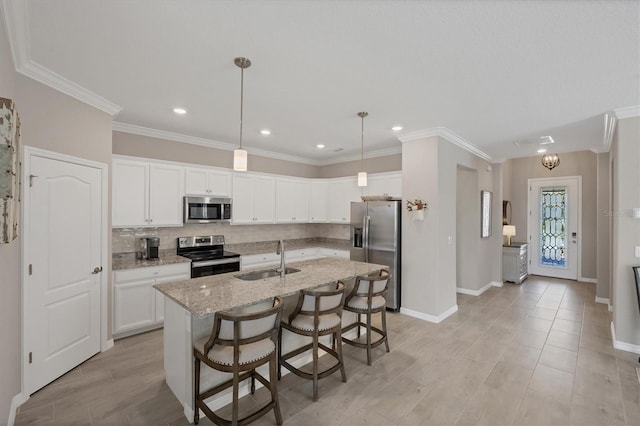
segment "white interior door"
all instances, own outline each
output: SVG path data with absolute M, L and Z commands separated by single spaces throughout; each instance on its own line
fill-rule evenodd
M 531 179 L 529 197 L 529 257 L 530 261 L 529 270 L 531 274 L 576 280 L 578 279 L 580 223 L 581 189 L 579 177 L 548 179 Z
M 25 351 L 30 359 L 25 376 L 25 392 L 31 394 L 100 351 L 101 347 L 101 280 L 100 276 L 102 253 L 102 171 L 98 168 L 32 155 L 30 159 L 28 172 L 31 176 L 31 188 L 26 181 L 29 201 L 25 215 L 25 224 L 28 241 L 24 256 L 30 271 L 24 279 L 24 315 Z

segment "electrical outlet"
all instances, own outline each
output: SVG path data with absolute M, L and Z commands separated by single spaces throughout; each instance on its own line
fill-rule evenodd
M 635 256 L 636 258 L 640 258 L 640 246 L 636 246 L 635 249 Z

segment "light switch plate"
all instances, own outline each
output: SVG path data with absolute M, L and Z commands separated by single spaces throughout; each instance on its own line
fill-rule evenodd
M 640 246 L 636 246 L 635 249 L 635 256 L 636 258 L 640 258 Z

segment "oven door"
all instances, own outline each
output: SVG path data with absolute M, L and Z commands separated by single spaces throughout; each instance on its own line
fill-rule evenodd
M 200 277 L 213 275 L 239 271 L 240 269 L 240 257 L 235 257 L 233 258 L 226 258 L 192 262 L 191 278 L 195 278 Z

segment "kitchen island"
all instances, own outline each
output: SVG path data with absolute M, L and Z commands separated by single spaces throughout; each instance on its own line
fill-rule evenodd
M 338 280 L 352 281 L 356 276 L 376 272 L 386 266 L 332 258 L 315 259 L 286 265 L 299 269 L 300 272 L 288 274 L 283 281 L 280 276 L 253 281 L 247 281 L 237 278 L 238 272 L 210 276 L 164 284 L 155 286 L 165 297 L 164 339 L 164 364 L 167 383 L 184 408 L 184 413 L 188 420 L 192 422 L 194 405 L 193 386 L 193 342 L 211 334 L 214 312 L 252 305 L 281 295 L 285 301 L 284 316 L 295 307 L 298 292 L 303 289 L 313 289 Z M 205 389 L 227 379 L 229 375 L 204 368 L 201 374 L 201 387 Z M 285 333 L 283 337 L 283 345 L 285 352 L 307 343 L 306 338 Z M 215 399 L 206 403 L 214 410 L 231 402 L 230 393 L 223 393 Z M 311 360 L 310 356 L 303 354 L 291 362 L 297 366 L 306 364 Z M 345 325 L 355 320 L 346 312 L 342 319 Z M 248 386 L 241 388 L 241 395 L 248 392 Z

